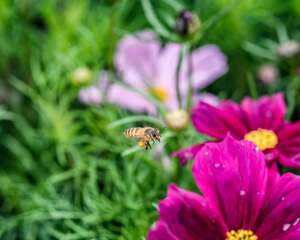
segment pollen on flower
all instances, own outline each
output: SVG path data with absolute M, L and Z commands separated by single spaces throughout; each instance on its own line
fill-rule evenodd
M 162 102 L 166 102 L 169 98 L 169 94 L 167 90 L 161 87 L 150 87 L 152 88 L 148 88 L 150 89 L 148 90 L 151 95 L 156 98 L 160 101 Z
M 259 128 L 259 129 L 252 131 L 248 132 L 244 137 L 244 140 L 247 140 L 253 142 L 259 149 L 259 150 L 263 151 L 267 149 L 271 149 L 275 147 L 278 143 L 278 138 L 276 134 L 271 130 L 263 129 Z
M 248 230 L 240 230 L 234 231 L 236 230 L 231 230 L 231 231 L 226 233 L 226 239 L 224 240 L 256 240 L 259 238 L 252 232 L 254 231 Z

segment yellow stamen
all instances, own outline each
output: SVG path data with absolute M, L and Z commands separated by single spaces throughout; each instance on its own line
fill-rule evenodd
M 240 230 L 234 231 L 236 230 L 231 230 L 231 231 L 226 233 L 226 239 L 224 240 L 256 240 L 259 238 L 252 232 L 254 231 L 248 230 Z
M 262 151 L 266 150 L 267 149 L 271 149 L 275 147 L 278 143 L 278 138 L 276 134 L 271 130 L 263 129 L 259 128 L 259 129 L 252 131 L 248 132 L 244 137 L 244 140 L 247 140 L 252 142 Z
M 164 102 L 169 98 L 169 95 L 167 90 L 161 87 L 152 87 L 147 91 L 149 91 L 151 95 L 158 99 L 159 101 Z

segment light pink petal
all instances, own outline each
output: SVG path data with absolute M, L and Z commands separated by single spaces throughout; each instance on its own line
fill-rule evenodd
M 151 114 L 155 114 L 156 110 L 155 105 L 143 96 L 138 93 L 128 89 L 118 84 L 114 84 L 108 89 L 107 100 L 110 102 L 118 105 L 129 110 L 136 112 L 145 112 Z
M 218 78 L 227 72 L 228 68 L 226 56 L 222 53 L 216 45 L 207 45 L 197 49 L 193 51 L 191 56 L 192 58 L 192 74 L 193 86 L 198 89 L 206 87 Z M 188 74 L 188 64 L 187 59 L 184 60 L 182 72 L 183 79 L 187 79 Z
M 228 135 L 222 143 L 209 143 L 204 146 L 197 155 L 193 167 L 193 174 L 199 189 L 203 192 L 204 196 L 220 213 L 227 225 L 229 229 L 253 229 L 255 223 L 262 206 L 263 206 L 268 178 L 268 173 L 263 154 L 259 151 L 256 151 L 255 145 L 246 141 L 237 141 Z
M 160 54 L 157 63 L 157 69 L 156 76 L 151 83 L 154 86 L 162 88 L 167 91 L 169 96 L 165 104 L 168 110 L 174 110 L 178 108 L 178 104 L 176 94 L 176 70 L 179 59 L 180 51 L 181 48 L 179 44 L 167 44 L 163 49 Z M 187 82 L 185 83 L 181 81 L 180 84 L 180 89 L 182 97 L 184 98 L 187 91 Z
M 100 89 L 95 86 L 89 86 L 91 87 L 82 88 L 79 92 L 79 98 L 80 102 L 81 102 L 88 105 L 97 105 L 101 103 L 102 99 L 102 94 L 100 90 Z
M 135 35 L 128 35 L 123 38 L 120 42 L 118 46 L 115 58 L 115 64 L 118 71 L 126 82 L 132 86 L 138 88 L 144 88 L 146 83 L 152 80 L 153 77 L 155 77 L 156 69 L 156 64 L 158 59 L 160 48 L 160 44 L 156 37 L 154 33 L 148 32 L 142 32 Z
M 216 95 L 209 93 L 201 93 L 199 94 L 194 94 L 193 98 L 193 102 L 196 104 L 201 101 L 209 104 L 213 106 L 218 106 L 220 104 L 220 100 Z

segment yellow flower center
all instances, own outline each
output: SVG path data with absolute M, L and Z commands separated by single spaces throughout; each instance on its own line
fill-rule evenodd
M 267 149 L 271 149 L 275 147 L 278 143 L 278 138 L 276 134 L 271 130 L 263 129 L 259 128 L 259 129 L 252 131 L 248 132 L 244 137 L 244 140 L 247 140 L 252 142 L 262 151 L 266 150 Z
M 224 240 L 256 240 L 259 238 L 250 230 L 240 230 L 234 231 L 236 230 L 231 230 L 231 231 L 226 233 L 226 239 Z
M 158 99 L 159 101 L 164 102 L 169 98 L 169 95 L 167 90 L 161 87 L 152 87 L 147 91 L 149 91 L 151 95 Z

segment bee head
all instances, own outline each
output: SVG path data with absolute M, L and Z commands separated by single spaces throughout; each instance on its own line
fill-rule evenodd
M 153 138 L 159 141 L 160 141 L 160 134 L 159 129 L 153 128 L 155 129 L 153 129 L 151 134 Z

